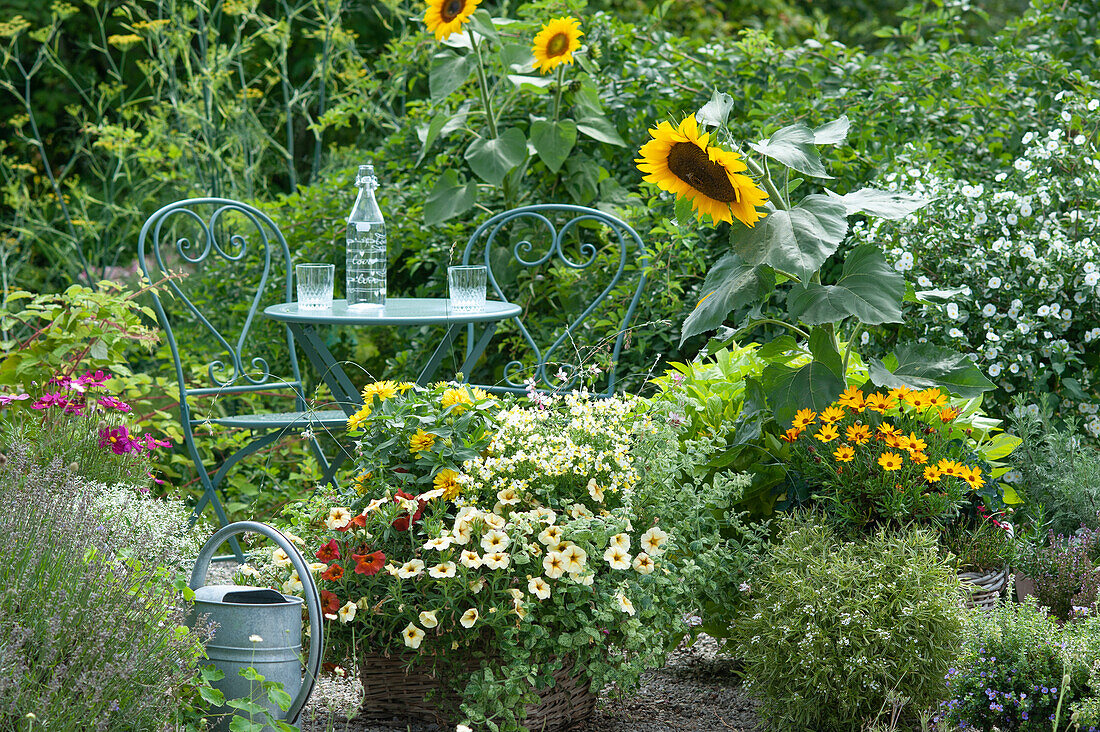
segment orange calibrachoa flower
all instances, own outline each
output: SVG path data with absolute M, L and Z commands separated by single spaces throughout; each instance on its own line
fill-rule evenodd
M 862 391 L 855 387 L 848 387 L 837 400 L 838 405 L 852 409 L 857 413 L 863 412 L 866 407 L 864 396 Z
M 841 462 L 851 462 L 855 457 L 855 450 L 850 444 L 841 444 L 834 450 L 833 454 L 836 459 Z
M 867 442 L 871 439 L 871 435 L 870 428 L 866 425 L 858 423 L 847 427 L 845 433 L 847 440 L 857 445 L 861 445 Z
M 842 408 L 834 406 L 828 406 L 821 413 L 820 418 L 823 424 L 831 424 L 843 419 L 846 413 Z
M 326 580 L 333 581 L 338 580 L 343 577 L 344 571 L 343 567 L 338 564 L 332 564 L 321 574 L 321 578 Z
M 807 408 L 798 411 L 793 421 L 793 426 L 800 429 L 804 429 L 813 424 L 816 420 L 817 414 L 811 410 Z
M 832 424 L 824 424 L 815 435 L 816 439 L 824 443 L 828 443 L 839 436 L 837 428 Z
M 885 452 L 878 458 L 878 463 L 885 471 L 894 471 L 899 469 L 903 466 L 903 461 L 900 455 L 892 452 Z

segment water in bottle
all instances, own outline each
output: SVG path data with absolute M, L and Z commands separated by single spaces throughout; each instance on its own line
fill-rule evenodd
M 381 309 L 385 305 L 387 256 L 386 249 L 386 226 L 374 193 L 379 184 L 372 165 L 360 165 L 355 183 L 359 190 L 354 206 L 348 218 L 346 234 L 346 300 L 349 308 L 359 310 Z

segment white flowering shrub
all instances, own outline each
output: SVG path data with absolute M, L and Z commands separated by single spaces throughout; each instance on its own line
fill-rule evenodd
M 905 320 L 920 338 L 977 354 L 990 378 L 1001 388 L 990 395 L 1006 413 L 1013 393 L 1024 392 L 1030 400 L 1050 400 L 1057 415 L 1080 415 L 1089 435 L 1100 438 L 1100 250 L 1100 162 L 1096 118 L 1100 103 L 1095 88 L 1091 95 L 1061 93 L 1055 96 L 1062 107 L 1057 126 L 1029 131 L 1023 136 L 1024 154 L 967 181 L 937 167 L 929 150 L 908 149 L 884 172 L 880 187 L 937 199 L 918 214 L 898 221 L 870 220 L 853 227 L 855 242 L 876 242 L 897 270 L 907 272 L 919 290 L 962 290 L 948 302 L 914 307 Z
M 748 602 L 735 626 L 735 641 L 745 663 L 746 686 L 762 701 L 761 711 L 771 730 L 803 730 L 850 732 L 886 719 L 894 705 L 907 698 L 902 714 L 905 719 L 937 706 L 947 691 L 943 681 L 961 639 L 962 611 L 957 577 L 931 533 L 913 530 L 892 534 L 880 533 L 866 541 L 843 542 L 820 520 L 790 518 L 783 528 L 782 540 L 761 563 L 743 590 Z
M 157 498 L 141 487 L 123 483 L 111 485 L 88 484 L 94 514 L 100 518 L 102 534 L 117 546 L 132 546 L 157 545 L 163 548 L 165 555 L 164 560 L 172 563 L 175 569 L 189 569 L 204 542 L 213 532 L 205 521 L 190 525 L 191 509 L 179 498 Z

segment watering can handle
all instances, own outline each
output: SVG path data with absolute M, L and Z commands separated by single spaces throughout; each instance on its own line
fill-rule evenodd
M 310 643 L 307 664 L 307 675 L 298 694 L 287 711 L 287 721 L 294 725 L 312 691 L 319 673 L 323 646 L 323 630 L 321 601 L 315 581 L 301 553 L 286 536 L 276 529 L 266 524 L 253 521 L 243 521 L 230 524 L 217 531 L 206 543 L 200 551 L 193 570 L 189 585 L 192 590 L 204 586 L 208 569 L 215 552 L 225 540 L 234 535 L 249 532 L 261 534 L 271 539 L 287 554 L 302 583 L 310 622 Z

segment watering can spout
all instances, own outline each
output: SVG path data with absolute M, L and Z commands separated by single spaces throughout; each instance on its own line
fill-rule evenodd
M 320 596 L 307 564 L 298 549 L 278 530 L 258 522 L 245 521 L 231 524 L 216 532 L 201 549 L 192 573 L 190 587 L 195 593 L 192 624 L 203 618 L 216 624 L 214 635 L 206 646 L 207 656 L 216 668 L 224 673 L 224 678 L 214 684 L 228 699 L 247 698 L 268 708 L 273 718 L 295 724 L 313 689 L 320 668 L 323 646 L 323 632 Z M 206 575 L 215 552 L 228 537 L 245 532 L 261 534 L 273 540 L 289 557 L 302 583 L 305 599 L 284 594 L 272 589 L 232 585 L 205 585 Z M 253 668 L 269 682 L 279 682 L 294 700 L 285 712 L 269 701 L 266 691 L 240 675 L 241 669 Z M 301 642 L 301 610 L 304 604 L 308 610 L 311 632 L 306 670 L 303 678 L 300 660 Z M 227 707 L 215 711 L 220 717 L 215 729 L 228 730 L 233 710 Z

